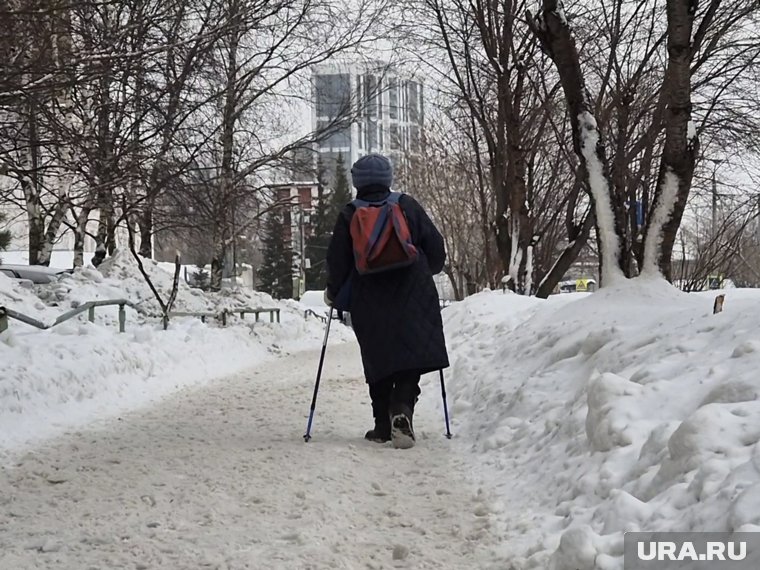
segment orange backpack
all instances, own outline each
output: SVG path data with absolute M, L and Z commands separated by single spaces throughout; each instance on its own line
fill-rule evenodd
M 416 262 L 418 255 L 417 248 L 413 245 L 408 222 L 399 202 L 401 194 L 393 192 L 384 200 L 379 202 L 370 202 L 357 199 L 352 202 L 355 210 L 350 227 L 356 268 L 360 275 L 378 273 L 411 265 Z

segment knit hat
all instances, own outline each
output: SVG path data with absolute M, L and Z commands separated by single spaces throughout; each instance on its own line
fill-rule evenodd
M 355 162 L 351 169 L 351 173 L 353 185 L 358 189 L 372 185 L 379 185 L 390 188 L 393 180 L 393 168 L 389 159 L 379 154 L 370 154 L 361 158 Z

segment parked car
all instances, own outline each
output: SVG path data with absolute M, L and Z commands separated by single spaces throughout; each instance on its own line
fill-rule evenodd
M 596 280 L 589 278 L 582 278 L 578 279 L 560 282 L 557 287 L 559 293 L 591 292 L 596 291 Z
M 34 284 L 47 284 L 56 282 L 61 275 L 74 272 L 70 269 L 58 269 L 45 266 L 34 265 L 32 266 L 0 264 L 0 273 L 14 279 L 30 281 Z

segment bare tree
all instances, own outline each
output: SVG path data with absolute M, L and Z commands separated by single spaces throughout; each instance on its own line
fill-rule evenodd
M 488 242 L 491 238 L 491 230 L 481 231 L 480 220 L 491 217 L 490 212 L 480 213 L 481 202 L 478 198 L 480 189 L 476 163 L 471 142 L 464 137 L 447 123 L 429 120 L 418 151 L 397 175 L 400 184 L 414 194 L 424 205 L 444 237 L 447 254 L 447 259 L 444 271 L 450 280 L 456 299 L 460 300 L 489 284 L 488 266 L 485 262 Z
M 491 192 L 481 197 L 493 201 L 493 207 L 479 209 L 490 214 L 486 226 L 495 238 L 500 267 L 489 264 L 492 277 L 506 275 L 511 288 L 520 293 L 549 295 L 587 242 L 593 222 L 576 179 L 577 161 L 564 132 L 565 111 L 560 104 L 561 87 L 546 58 L 540 56 L 523 16 L 527 3 L 519 0 L 501 0 L 497 2 L 423 0 L 412 3 L 419 18 L 430 24 L 414 32 L 415 51 L 426 66 L 441 77 L 439 96 L 454 127 L 471 141 L 479 170 Z
M 156 208 L 176 179 L 186 178 L 201 165 L 215 168 L 214 218 L 215 268 L 220 269 L 236 222 L 233 213 L 267 197 L 255 198 L 276 167 L 296 148 L 307 147 L 337 125 L 327 125 L 321 132 L 297 137 L 293 133 L 300 116 L 290 103 L 310 94 L 308 68 L 340 53 L 354 52 L 385 31 L 379 17 L 387 3 L 383 0 L 362 1 L 347 21 L 345 10 L 330 0 L 311 1 L 269 0 L 168 0 L 108 0 L 104 2 L 55 3 L 18 0 L 2 7 L 12 33 L 1 43 L 5 56 L 0 84 L 0 126 L 4 138 L 0 149 L 1 173 L 16 180 L 24 195 L 17 203 L 26 210 L 29 221 L 31 262 L 45 262 L 64 228 L 75 231 L 76 264 L 81 264 L 85 236 L 90 235 L 96 242 L 95 264 L 115 250 L 118 227 L 139 226 L 141 254 L 151 255 L 157 217 Z M 87 234 L 93 216 L 98 220 L 98 231 Z M 219 287 L 221 272 L 214 271 L 214 286 Z
M 667 2 L 668 38 L 668 64 L 662 89 L 666 104 L 665 121 L 665 141 L 658 179 L 658 184 L 653 203 L 653 213 L 647 225 L 642 273 L 652 275 L 661 274 L 671 279 L 671 253 L 690 191 L 698 149 L 698 140 L 692 117 L 691 86 L 691 65 L 692 55 L 691 40 L 697 5 L 694 0 L 672 0 Z
M 522 1 L 504 0 L 497 2 L 424 0 L 419 9 L 423 17 L 430 19 L 435 26 L 435 36 L 425 39 L 443 49 L 448 61 L 448 69 L 459 99 L 474 121 L 480 136 L 473 137 L 473 143 L 482 137 L 488 158 L 488 172 L 496 203 L 494 230 L 502 271 L 510 275 L 513 288 L 522 293 L 530 293 L 533 272 L 532 258 L 535 245 L 534 221 L 528 201 L 526 144 L 529 134 L 531 95 L 528 66 L 534 46 L 524 28 L 519 26 L 518 15 L 524 8 Z
M 329 1 L 292 2 L 288 0 L 212 0 L 218 7 L 222 27 L 207 71 L 204 75 L 209 103 L 201 111 L 204 122 L 197 138 L 203 145 L 195 160 L 212 175 L 217 190 L 209 197 L 211 229 L 214 248 L 212 257 L 211 288 L 218 289 L 221 285 L 226 252 L 233 238 L 233 229 L 237 225 L 235 212 L 244 210 L 258 187 L 262 188 L 268 172 L 285 161 L 295 149 L 307 147 L 325 133 L 319 132 L 288 140 L 293 125 L 287 120 L 290 101 L 296 100 L 308 87 L 308 82 L 300 92 L 292 87 L 314 65 L 344 52 L 358 48 L 380 29 L 378 7 L 363 2 L 349 20 L 338 26 L 338 7 Z M 337 127 L 329 124 L 324 130 Z M 208 136 L 210 125 L 213 134 Z
M 566 78 L 563 84 L 572 121 L 582 112 L 589 112 L 602 146 L 597 154 L 602 167 L 604 207 L 595 202 L 599 235 L 614 254 L 603 256 L 603 263 L 617 263 L 624 275 L 633 276 L 654 258 L 658 271 L 669 277 L 673 245 L 687 201 L 691 175 L 698 157 L 697 137 L 709 136 L 715 128 L 704 108 L 694 110 L 692 103 L 693 93 L 711 102 L 710 112 L 721 116 L 731 105 L 719 95 L 727 91 L 744 92 L 741 75 L 756 67 L 758 42 L 752 42 L 746 28 L 754 22 L 760 9 L 756 3 L 742 1 L 723 5 L 719 2 L 709 2 L 700 10 L 697 2 L 661 3 L 643 0 L 634 3 L 617 1 L 598 5 L 575 17 L 584 18 L 595 32 L 588 40 L 604 46 L 598 57 L 585 56 L 574 47 L 575 40 L 560 2 L 543 2 L 541 17 L 529 19 L 546 52 L 554 59 L 559 73 Z M 677 169 L 679 178 L 679 192 L 666 194 L 665 175 Z M 758 118 L 741 106 L 743 130 Z M 594 102 L 585 90 L 587 76 L 600 94 Z M 613 157 L 610 165 L 606 158 L 605 141 L 612 140 Z M 737 58 L 734 66 L 725 65 L 728 53 Z M 693 37 L 685 36 L 685 27 L 693 30 Z M 689 119 L 697 125 L 689 130 Z M 603 210 L 606 222 L 598 219 Z M 639 219 L 642 211 L 647 221 Z
M 67 3 L 20 1 L 4 4 L 0 14 L 8 30 L 3 35 L 2 49 L 3 57 L 0 85 L 0 162 L 4 174 L 17 182 L 22 191 L 23 201 L 18 205 L 25 211 L 29 228 L 29 263 L 48 264 L 52 247 L 68 209 L 67 199 L 72 180 L 68 177 L 59 184 L 49 186 L 47 177 L 60 172 L 59 148 L 51 138 L 51 131 L 45 120 L 45 111 L 54 106 L 66 121 L 70 119 L 69 72 L 71 53 L 70 15 Z

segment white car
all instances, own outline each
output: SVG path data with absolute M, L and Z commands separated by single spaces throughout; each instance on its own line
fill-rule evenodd
M 52 267 L 34 265 L 32 266 L 0 264 L 0 273 L 12 279 L 31 281 L 34 284 L 48 284 L 56 282 L 62 274 L 73 273 L 73 270 L 50 268 Z

